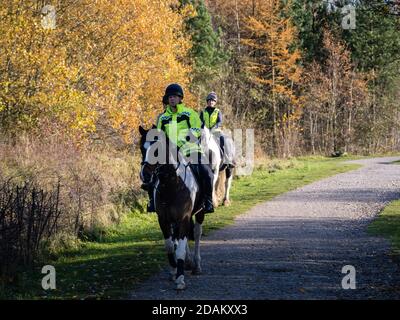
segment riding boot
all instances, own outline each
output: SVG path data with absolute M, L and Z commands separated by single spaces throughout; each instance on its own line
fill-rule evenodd
M 213 199 L 212 200 L 213 188 L 213 174 L 211 169 L 209 165 L 204 164 L 200 164 L 199 169 L 201 170 L 202 176 L 202 182 L 204 198 L 204 205 L 205 213 L 210 213 L 214 212 Z
M 214 208 L 212 198 L 206 197 L 205 201 L 204 206 L 205 213 L 212 213 L 214 212 Z

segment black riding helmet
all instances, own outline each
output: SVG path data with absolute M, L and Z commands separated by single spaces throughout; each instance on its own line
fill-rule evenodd
M 164 94 L 162 101 L 162 102 L 164 105 L 168 105 L 169 101 L 168 102 L 168 97 L 165 95 Z
M 182 99 L 184 96 L 184 95 L 182 87 L 178 84 L 171 84 L 166 88 L 165 93 L 165 97 L 167 98 L 172 95 L 180 96 Z

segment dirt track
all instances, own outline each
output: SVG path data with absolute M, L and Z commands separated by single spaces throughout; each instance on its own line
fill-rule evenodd
M 328 178 L 284 194 L 257 206 L 236 218 L 234 225 L 214 232 L 203 238 L 202 247 L 202 261 L 203 275 L 193 276 L 188 272 L 186 277 L 187 289 L 177 295 L 172 282 L 168 281 L 167 270 L 153 276 L 132 290 L 131 299 L 369 299 L 400 299 L 400 265 L 391 259 L 389 242 L 383 238 L 370 236 L 366 232 L 367 225 L 391 200 L 400 199 L 400 165 L 388 164 L 400 157 L 351 161 L 365 165 L 360 169 Z M 340 284 L 344 276 L 341 272 L 343 265 L 353 265 L 356 269 L 356 290 L 343 290 Z

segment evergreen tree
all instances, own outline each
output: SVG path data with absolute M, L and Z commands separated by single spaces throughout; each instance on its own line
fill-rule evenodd
M 393 71 L 392 65 L 400 60 L 400 40 L 399 33 L 400 23 L 399 18 L 382 10 L 372 10 L 368 4 L 363 4 L 357 7 L 357 25 L 356 30 L 343 30 L 343 37 L 348 43 L 351 49 L 353 59 L 363 71 L 368 71 L 373 69 L 377 69 L 383 71 Z
M 335 30 L 339 29 L 341 19 L 340 10 L 337 10 L 337 7 L 333 7 L 330 2 L 318 0 L 292 0 L 291 10 L 290 14 L 298 31 L 298 42 L 304 58 L 305 62 L 310 62 L 315 61 L 322 62 L 327 58 L 327 54 L 324 49 L 323 40 L 324 29 L 327 27 L 331 30 Z
M 220 39 L 221 34 L 220 30 L 216 31 L 213 29 L 211 17 L 203 0 L 180 0 L 181 8 L 190 4 L 195 9 L 195 15 L 186 20 L 186 29 L 191 37 L 193 45 L 190 54 L 194 64 L 194 68 L 192 88 L 197 93 L 199 97 L 205 94 L 209 90 L 218 74 L 221 71 L 224 64 L 228 59 L 228 54 L 222 47 Z

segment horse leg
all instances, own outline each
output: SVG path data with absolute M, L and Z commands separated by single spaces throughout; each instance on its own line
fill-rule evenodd
M 177 269 L 177 264 L 175 256 L 175 251 L 174 242 L 172 238 L 171 230 L 171 226 L 170 225 L 159 218 L 159 224 L 164 237 L 165 247 L 170 267 L 170 280 L 175 281 L 176 277 Z
M 200 241 L 202 233 L 202 224 L 204 220 L 204 212 L 199 212 L 201 213 L 196 214 L 196 220 L 194 228 L 195 249 L 194 255 L 194 259 L 195 267 L 192 272 L 192 274 L 201 274 L 201 266 L 200 245 Z
M 214 207 L 218 207 L 218 202 L 216 186 L 217 184 L 219 173 L 219 166 L 217 166 L 213 171 L 213 192 L 212 196 L 213 202 Z
M 185 270 L 192 270 L 193 268 L 193 263 L 189 246 L 189 242 L 188 240 L 186 244 L 186 248 L 185 265 Z
M 230 190 L 232 182 L 233 176 L 233 168 L 227 167 L 225 170 L 226 174 L 225 189 L 224 204 L 225 206 L 229 206 L 230 204 Z
M 184 266 L 186 254 L 186 250 L 188 238 L 190 230 L 190 218 L 185 218 L 180 222 L 179 232 L 179 236 L 178 245 L 175 253 L 177 261 L 177 273 L 175 282 L 177 290 L 181 290 L 185 289 L 186 285 L 184 281 Z
M 192 270 L 194 267 L 193 257 L 191 251 L 189 244 L 189 241 L 187 241 L 186 249 L 185 266 L 185 270 Z M 189 240 L 194 240 L 194 228 L 193 215 L 190 220 L 190 233 Z
M 172 239 L 172 236 L 168 237 L 170 238 L 165 239 L 165 246 L 167 253 L 169 263 L 170 267 L 170 280 L 175 281 L 176 279 L 177 268 L 177 264 L 174 251 L 174 243 Z

